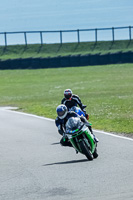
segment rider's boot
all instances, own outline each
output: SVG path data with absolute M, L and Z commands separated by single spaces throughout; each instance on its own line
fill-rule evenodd
M 94 134 L 92 130 L 92 128 L 93 127 L 89 126 L 88 127 L 91 133 L 94 137 L 94 140 L 97 144 L 99 141 L 99 140 Z

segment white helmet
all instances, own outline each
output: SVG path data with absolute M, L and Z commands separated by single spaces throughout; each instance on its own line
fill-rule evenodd
M 57 114 L 60 119 L 64 119 L 66 116 L 68 111 L 67 107 L 63 104 L 59 105 L 56 109 Z

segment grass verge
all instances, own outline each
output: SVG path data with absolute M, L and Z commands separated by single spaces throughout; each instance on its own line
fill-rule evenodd
M 6 48 L 2 46 L 0 46 L 0 60 L 12 59 L 23 58 L 36 58 L 40 57 L 41 58 L 52 57 L 61 56 L 74 55 L 81 54 L 79 55 L 92 54 L 98 54 L 96 53 L 105 54 L 109 53 L 120 52 L 133 51 L 133 42 L 128 40 L 122 40 L 120 41 L 113 41 L 115 42 L 109 41 L 103 41 L 95 43 L 96 42 L 91 42 L 71 43 L 65 43 L 61 45 L 59 44 L 45 44 L 41 46 L 42 45 L 37 44 L 27 45 L 28 46 L 23 45 L 7 46 Z
M 66 88 L 71 88 L 74 93 L 79 95 L 82 101 L 87 107 L 87 111 L 90 115 L 90 120 L 93 128 L 111 132 L 133 134 L 133 68 L 133 64 L 121 64 L 117 65 L 95 66 L 65 68 L 49 69 L 27 70 L 8 70 L 0 71 L 0 106 L 6 106 L 8 105 L 13 106 L 17 106 L 22 111 L 52 118 L 56 118 L 56 108 L 60 103 L 60 102 L 63 97 L 63 93 Z

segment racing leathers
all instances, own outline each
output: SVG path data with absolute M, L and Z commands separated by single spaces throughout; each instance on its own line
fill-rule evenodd
M 86 109 L 85 111 L 86 106 L 82 104 L 82 103 L 78 95 L 74 95 L 74 93 L 71 97 L 71 98 L 68 99 L 64 98 L 62 99 L 61 104 L 67 105 L 66 106 L 68 109 L 69 110 L 74 106 L 78 107 L 76 106 L 78 105 L 85 114 L 85 115 L 88 120 L 89 117 L 87 113 L 86 115 Z
M 85 117 L 81 116 L 80 116 L 76 113 L 72 111 L 68 111 L 68 112 L 65 118 L 64 119 L 60 119 L 59 117 L 56 118 L 55 123 L 58 129 L 59 134 L 63 136 L 61 140 L 60 141 L 61 145 L 66 146 L 72 146 L 71 144 L 67 139 L 67 137 L 64 142 L 64 135 L 66 128 L 66 123 L 69 118 L 74 117 L 79 117 L 83 123 L 87 126 L 92 134 L 93 134 L 92 129 L 89 123 L 86 119 Z

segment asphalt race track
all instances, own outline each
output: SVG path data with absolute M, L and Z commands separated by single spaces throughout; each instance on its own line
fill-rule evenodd
M 99 139 L 98 149 L 99 157 L 92 161 L 88 161 L 84 155 L 76 154 L 74 149 L 70 147 L 61 147 L 59 143 L 60 137 L 58 133 L 53 120 L 26 114 L 24 114 L 6 109 L 1 107 L 0 110 L 0 200 L 126 200 L 133 200 L 133 140 L 131 139 L 119 137 L 114 137 L 111 135 L 96 132 L 96 135 Z

